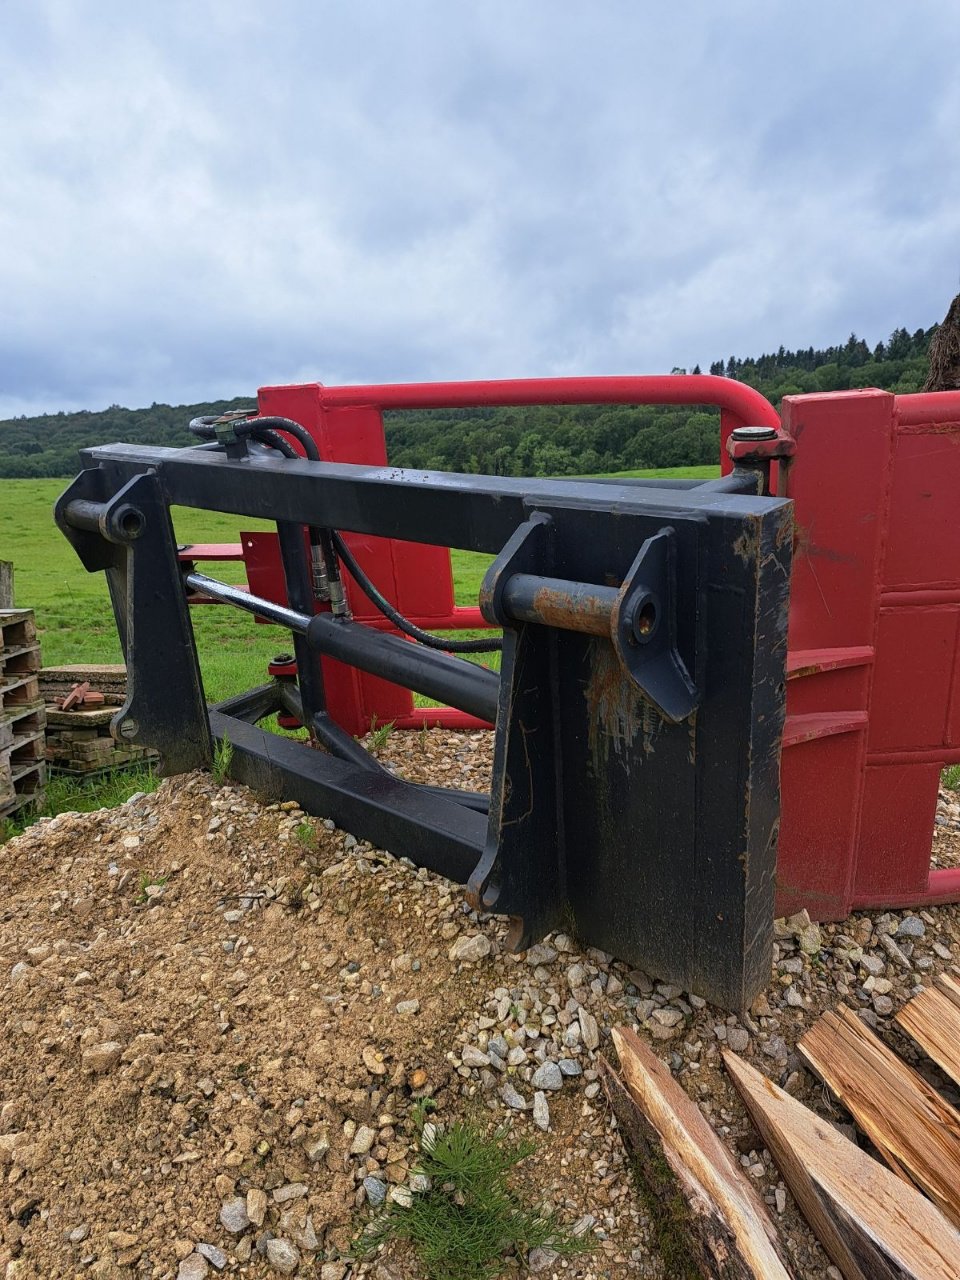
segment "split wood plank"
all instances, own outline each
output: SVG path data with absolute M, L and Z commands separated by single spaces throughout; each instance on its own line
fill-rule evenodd
M 612 1036 L 620 1061 L 623 1082 L 606 1062 L 602 1062 L 607 1093 L 622 1129 L 654 1193 L 659 1199 L 674 1198 L 678 1188 L 685 1204 L 690 1250 L 705 1277 L 726 1280 L 793 1280 L 794 1276 L 763 1202 L 705 1118 L 665 1066 L 630 1028 L 614 1028 Z
M 723 1051 L 724 1063 L 790 1191 L 815 1233 L 846 1280 L 957 1280 L 960 1263 L 960 1235 L 932 1203 L 889 1170 L 731 1051 Z
M 928 1083 L 884 1044 L 851 1009 L 842 1006 L 840 1016 L 828 1010 L 797 1044 L 800 1055 L 850 1112 L 893 1171 L 928 1195 L 956 1227 L 960 1227 L 960 1117 Z
M 934 985 L 909 1001 L 899 1012 L 895 1021 L 955 1083 L 960 1085 L 960 983 L 950 976 L 945 974 L 937 978 Z

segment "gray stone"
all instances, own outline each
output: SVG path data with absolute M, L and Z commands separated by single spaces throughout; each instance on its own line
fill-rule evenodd
M 749 1034 L 743 1027 L 728 1027 L 726 1030 L 726 1042 L 728 1047 L 735 1052 L 742 1053 L 748 1049 L 750 1042 Z
M 292 1275 L 297 1270 L 300 1260 L 300 1253 L 293 1244 L 281 1237 L 268 1240 L 266 1246 L 266 1256 L 269 1263 L 278 1273 L 285 1275 Z
M 526 954 L 526 963 L 532 967 L 552 963 L 557 957 L 557 951 L 552 947 L 542 944 L 536 944 L 529 948 Z
M 893 1002 L 889 996 L 883 995 L 876 995 L 873 999 L 873 1008 L 878 1015 L 886 1017 L 892 1013 L 894 1007 Z
M 449 950 L 449 957 L 452 961 L 471 962 L 476 962 L 488 956 L 492 949 L 491 943 L 488 937 L 482 933 L 475 935 L 461 935 Z
M 926 927 L 923 921 L 919 918 L 915 916 L 907 916 L 901 922 L 897 930 L 897 937 L 920 938 L 925 936 Z
M 542 1090 L 558 1090 L 562 1088 L 563 1082 L 563 1075 L 560 1068 L 556 1062 L 547 1059 L 533 1074 L 532 1083 L 535 1089 Z
M 912 968 L 911 962 L 892 937 L 886 934 L 880 934 L 880 944 L 894 962 L 902 968 L 909 970 Z
M 346 1265 L 338 1262 L 328 1262 L 323 1264 L 320 1269 L 320 1280 L 344 1280 L 346 1273 Z
M 205 1243 L 201 1243 L 196 1246 L 196 1252 L 201 1255 L 214 1266 L 217 1271 L 222 1270 L 226 1267 L 228 1260 L 226 1253 L 216 1245 Z
M 578 1017 L 583 1044 L 590 1050 L 596 1050 L 599 1045 L 599 1031 L 596 1018 L 585 1009 L 580 1007 Z
M 550 1124 L 550 1115 L 545 1093 L 541 1091 L 537 1091 L 534 1095 L 532 1117 L 535 1125 L 545 1132 L 549 1130 Z
M 307 1185 L 303 1183 L 291 1183 L 280 1186 L 273 1193 L 273 1197 L 276 1203 L 283 1203 L 301 1198 L 308 1194 L 309 1189 Z
M 576 1060 L 568 1058 L 561 1058 L 558 1062 L 559 1069 L 564 1076 L 569 1077 L 575 1077 L 582 1074 L 582 1069 L 580 1065 Z
M 472 1068 L 478 1068 L 489 1066 L 491 1061 L 490 1057 L 477 1048 L 469 1045 L 462 1050 L 461 1058 L 464 1066 Z
M 507 1106 L 513 1109 L 525 1111 L 529 1109 L 529 1105 L 523 1097 L 511 1083 L 507 1082 L 500 1088 L 500 1097 Z
M 509 1046 L 506 1040 L 503 1036 L 498 1034 L 490 1038 L 488 1042 L 488 1051 L 505 1060 L 509 1051 Z
M 228 1200 L 222 1205 L 219 1216 L 221 1223 L 227 1231 L 233 1234 L 241 1234 L 250 1224 L 250 1219 L 247 1211 L 245 1198 L 236 1197 Z
M 560 1255 L 555 1251 L 545 1247 L 537 1247 L 528 1252 L 527 1267 L 530 1272 L 535 1274 L 549 1270 L 557 1260 Z
M 417 1014 L 420 1009 L 420 1002 L 417 998 L 399 1002 L 396 1006 L 396 1013 L 402 1016 L 412 1016 Z
M 385 1200 L 388 1188 L 386 1183 L 380 1179 L 372 1176 L 366 1176 L 362 1184 L 367 1197 L 368 1202 L 374 1207 L 380 1206 Z
M 859 963 L 871 976 L 878 976 L 882 975 L 886 967 L 885 961 L 868 953 L 864 953 L 861 958 Z

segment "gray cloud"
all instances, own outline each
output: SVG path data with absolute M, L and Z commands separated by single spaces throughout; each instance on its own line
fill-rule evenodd
M 113 0 L 7 0 L 0 62 L 0 416 L 33 410 L 205 399 L 286 380 L 351 381 L 653 371 L 786 345 L 829 344 L 854 329 L 874 342 L 896 326 L 925 327 L 942 313 L 960 274 L 960 93 L 954 68 L 960 11 L 948 5 L 695 3 L 668 10 L 621 0 L 591 6 L 498 0 L 479 6 L 375 0 L 348 8 L 331 0 L 205 0 L 127 5 Z

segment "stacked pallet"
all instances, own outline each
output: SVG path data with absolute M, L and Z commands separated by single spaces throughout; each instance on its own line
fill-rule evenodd
M 113 739 L 109 725 L 126 698 L 126 668 L 121 664 L 73 664 L 57 667 L 44 667 L 39 674 L 40 694 L 45 698 L 47 719 L 46 758 L 52 772 L 87 775 L 114 770 L 157 759 L 153 751 Z M 69 705 L 70 694 L 78 687 L 87 686 L 98 695 L 97 705 Z M 57 705 L 68 702 L 67 710 Z
M 25 805 L 41 799 L 46 775 L 44 743 L 45 713 L 38 678 L 41 663 L 33 611 L 25 609 L 2 609 L 0 613 L 0 817 L 8 816 Z

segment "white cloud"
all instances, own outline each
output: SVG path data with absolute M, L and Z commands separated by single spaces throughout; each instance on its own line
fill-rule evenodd
M 960 272 L 960 101 L 953 63 L 960 16 L 951 6 L 691 4 L 668 11 L 619 0 L 600 5 L 369 1 L 349 8 L 333 1 L 58 2 L 7 0 L 0 69 L 0 412 L 189 400 L 248 392 L 260 384 L 313 377 L 327 382 L 562 373 L 652 372 L 775 347 L 832 343 L 855 329 L 873 342 L 898 325 L 926 326 L 942 314 Z

